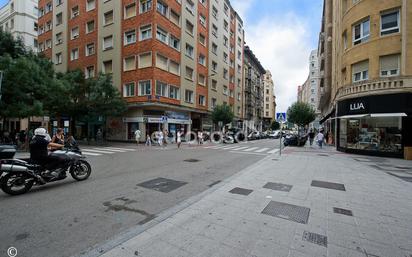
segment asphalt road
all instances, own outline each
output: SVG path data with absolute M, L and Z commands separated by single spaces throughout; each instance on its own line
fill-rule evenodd
M 88 181 L 76 182 L 70 176 L 65 180 L 34 188 L 27 194 L 20 196 L 9 196 L 0 191 L 0 256 L 7 256 L 6 252 L 9 247 L 15 247 L 18 251 L 18 256 L 43 257 L 70 256 L 80 253 L 90 247 L 109 239 L 127 229 L 147 222 L 161 212 L 194 195 L 198 194 L 224 179 L 236 173 L 266 156 L 275 152 L 279 145 L 279 141 L 267 139 L 232 145 L 190 147 L 185 144 L 180 150 L 173 145 L 161 150 L 157 147 L 147 148 L 130 144 L 120 144 L 112 145 L 108 148 L 87 146 L 82 150 L 89 153 L 88 159 L 94 171 Z M 161 177 L 183 182 L 180 187 L 169 192 L 162 192 L 142 187 L 137 184 Z M 223 147 L 233 147 L 230 149 L 220 149 Z M 186 162 L 190 159 L 196 162 Z

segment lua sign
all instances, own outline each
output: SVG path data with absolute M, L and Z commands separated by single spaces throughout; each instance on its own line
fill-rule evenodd
M 367 103 L 365 101 L 357 100 L 356 101 L 350 102 L 349 103 L 349 108 L 348 113 L 350 113 L 355 114 L 353 113 L 361 114 L 366 113 L 368 112 Z

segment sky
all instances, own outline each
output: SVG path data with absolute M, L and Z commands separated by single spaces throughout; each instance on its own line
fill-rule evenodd
M 323 0 L 231 0 L 232 5 L 239 14 L 244 23 L 245 33 L 245 42 L 251 49 L 260 61 L 264 68 L 271 71 L 274 82 L 276 99 L 277 103 L 276 112 L 285 112 L 290 105 L 297 100 L 297 87 L 304 83 L 309 74 L 309 57 L 311 50 L 316 49 L 317 45 L 320 27 L 323 4 Z
M 241 17 L 244 23 L 246 44 L 250 46 L 251 49 L 264 67 L 271 71 L 275 86 L 275 91 L 277 102 L 277 112 L 285 112 L 290 105 L 297 100 L 297 86 L 303 84 L 309 74 L 309 59 L 310 51 L 317 48 L 317 44 L 320 27 L 323 0 L 231 0 L 232 5 Z M 0 6 L 3 6 L 8 0 L 0 0 Z

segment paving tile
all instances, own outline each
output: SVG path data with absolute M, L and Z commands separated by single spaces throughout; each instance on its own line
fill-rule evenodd
M 274 257 L 287 257 L 289 253 L 289 248 L 284 246 L 282 246 L 273 242 L 264 240 L 257 240 L 256 244 L 252 247 L 250 252 L 251 256 L 261 257 L 265 257 L 269 256 Z
M 328 243 L 331 244 L 341 247 L 349 249 L 356 250 L 362 248 L 362 238 L 358 236 L 353 235 L 353 236 L 346 235 L 341 233 L 338 232 L 340 231 L 331 231 L 329 230 L 327 234 L 328 238 Z
M 366 253 L 371 256 L 388 257 L 405 257 L 405 255 L 403 255 L 403 251 L 399 248 L 400 247 L 383 244 L 378 243 L 363 239 L 362 241 L 362 245 L 365 252 Z
M 358 250 L 355 250 L 346 248 L 331 244 L 329 244 L 328 247 L 328 257 L 366 257 L 365 253 L 362 252 Z

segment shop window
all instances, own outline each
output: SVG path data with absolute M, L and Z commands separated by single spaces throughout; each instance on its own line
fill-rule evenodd
M 380 58 L 380 72 L 382 77 L 398 76 L 399 74 L 400 59 L 400 55 L 398 54 L 394 55 L 382 56 Z

